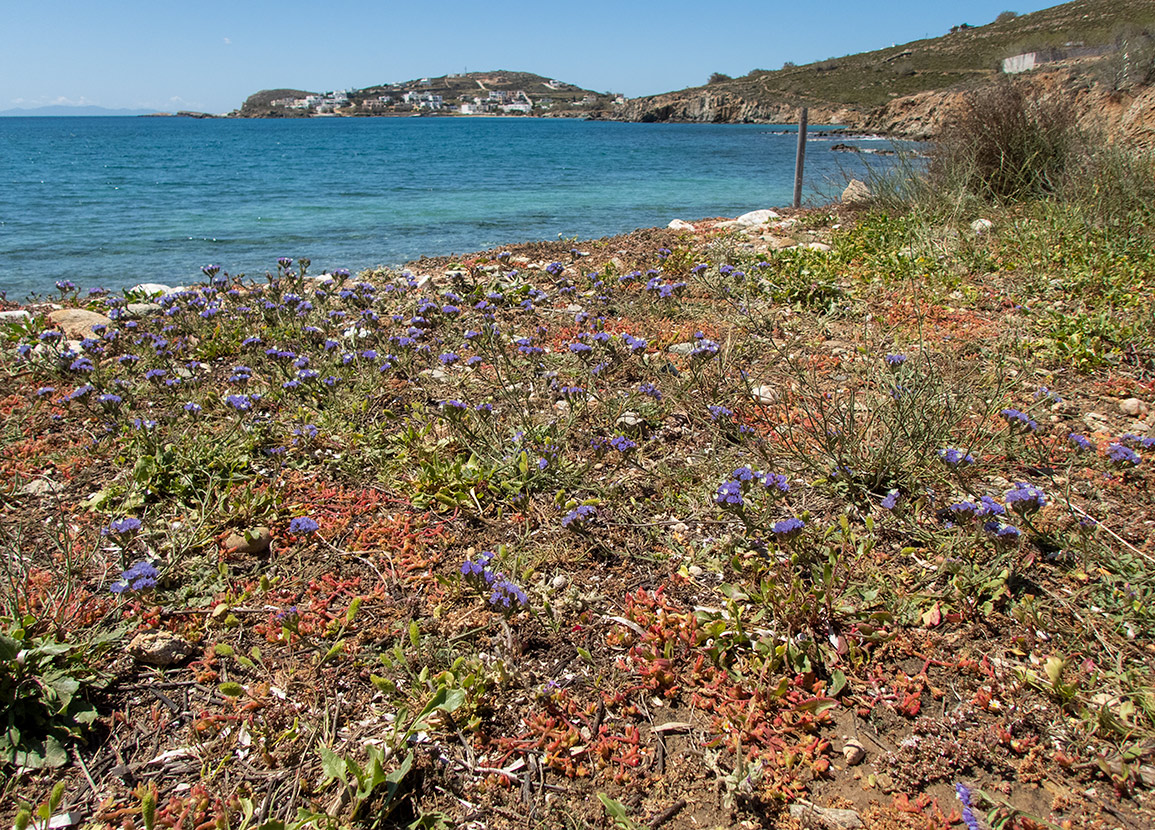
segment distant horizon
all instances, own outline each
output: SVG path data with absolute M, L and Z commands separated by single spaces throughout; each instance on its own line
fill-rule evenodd
M 384 6 L 363 0 L 335 0 L 321 13 L 305 0 L 254 0 L 246 4 L 207 0 L 193 8 L 133 0 L 100 5 L 74 0 L 49 5 L 11 4 L 0 13 L 0 30 L 9 35 L 0 54 L 0 110 L 34 110 L 44 107 L 99 107 L 110 110 L 225 114 L 239 108 L 249 95 L 264 88 L 327 90 L 370 87 L 384 82 L 498 68 L 515 60 L 520 70 L 564 80 L 586 89 L 638 98 L 702 85 L 715 72 L 737 77 L 756 69 L 779 69 L 786 61 L 800 65 L 946 34 L 954 25 L 987 25 L 1005 10 L 1026 14 L 1059 4 L 1037 0 L 1009 4 L 1004 0 L 954 0 L 933 4 L 902 0 L 878 8 L 847 0 L 829 0 L 828 4 L 768 9 L 752 0 L 735 0 L 704 18 L 700 6 L 687 0 L 621 5 L 602 0 L 542 7 L 526 0 L 502 0 L 486 6 L 451 0 L 439 6 L 435 23 L 420 8 Z

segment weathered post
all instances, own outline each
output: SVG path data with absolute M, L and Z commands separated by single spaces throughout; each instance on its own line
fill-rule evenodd
M 793 207 L 798 209 L 801 205 L 801 199 L 806 140 L 808 117 L 808 107 L 801 107 L 799 121 L 793 196 Z

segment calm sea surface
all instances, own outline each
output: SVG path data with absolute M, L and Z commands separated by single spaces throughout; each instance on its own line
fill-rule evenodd
M 463 253 L 526 240 L 597 237 L 686 220 L 790 204 L 796 136 L 768 126 L 632 124 L 549 119 L 400 118 L 281 120 L 95 118 L 0 118 L 0 288 L 12 299 L 53 291 L 55 280 L 69 278 L 80 286 L 118 288 L 145 281 L 178 284 L 200 278 L 200 266 L 215 262 L 231 273 L 264 274 L 280 256 L 310 257 L 313 271 L 399 263 L 425 255 Z M 862 169 L 857 155 L 829 151 L 838 139 L 812 138 L 808 147 L 806 201 L 825 201 L 837 195 L 848 174 Z

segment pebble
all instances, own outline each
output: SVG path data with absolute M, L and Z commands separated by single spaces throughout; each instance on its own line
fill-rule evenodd
M 556 575 L 551 582 L 551 588 L 555 591 L 559 591 L 563 590 L 568 586 L 569 582 L 568 578 L 564 574 Z
M 667 351 L 672 354 L 688 356 L 696 347 L 696 344 L 692 342 L 674 344 L 668 347 Z
M 128 651 L 138 661 L 161 667 L 174 665 L 189 656 L 194 648 L 180 636 L 163 630 L 141 632 L 129 644 Z
M 765 405 L 771 405 L 776 404 L 779 400 L 779 394 L 773 387 L 766 385 L 761 385 L 751 389 L 751 397 L 758 403 Z
M 989 231 L 993 227 L 993 223 L 991 220 L 984 218 L 978 218 L 972 222 L 970 226 L 973 233 L 977 235 L 981 235 Z
M 819 252 L 830 252 L 832 249 L 830 245 L 820 242 L 808 242 L 803 247 L 807 249 Z
M 265 552 L 270 546 L 272 537 L 269 528 L 263 526 L 259 526 L 245 531 L 231 533 L 225 541 L 225 550 L 229 553 L 250 553 L 255 554 Z
M 23 322 L 32 319 L 32 315 L 27 311 L 23 309 L 0 311 L 0 324 L 6 324 Z
M 1105 415 L 1095 412 L 1088 412 L 1083 416 L 1082 420 L 1085 426 L 1092 431 L 1109 430 L 1109 422 Z
M 1148 405 L 1143 401 L 1135 397 L 1131 397 L 1120 402 L 1119 407 L 1120 411 L 1124 414 L 1134 418 L 1144 418 L 1149 413 L 1150 409 Z
M 636 413 L 631 411 L 626 411 L 616 420 L 616 426 L 624 431 L 639 431 L 645 427 L 645 419 Z
M 851 739 L 846 741 L 842 751 L 848 765 L 853 766 L 859 764 L 865 759 L 866 755 L 865 749 L 861 743 L 855 739 Z
M 674 219 L 669 223 L 667 227 L 672 230 L 679 231 L 687 231 L 694 232 L 694 225 L 681 219 Z

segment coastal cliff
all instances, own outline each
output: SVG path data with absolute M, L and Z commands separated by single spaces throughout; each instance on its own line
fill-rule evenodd
M 1108 86 L 1090 81 L 1086 66 L 1076 61 L 1060 67 L 1017 79 L 1031 88 L 1033 94 L 1042 97 L 1062 95 L 1071 102 L 1077 119 L 1087 130 L 1103 132 L 1110 139 L 1146 147 L 1155 146 L 1155 86 L 1144 85 L 1125 90 L 1112 90 Z M 968 92 L 982 87 L 971 87 L 919 92 L 897 98 L 872 108 L 808 103 L 811 124 L 839 124 L 849 129 L 915 140 L 932 140 L 946 128 L 954 112 L 964 103 Z M 730 92 L 701 88 L 630 100 L 611 116 L 622 121 L 642 122 L 751 123 L 796 123 L 802 103 L 797 101 L 753 99 Z

